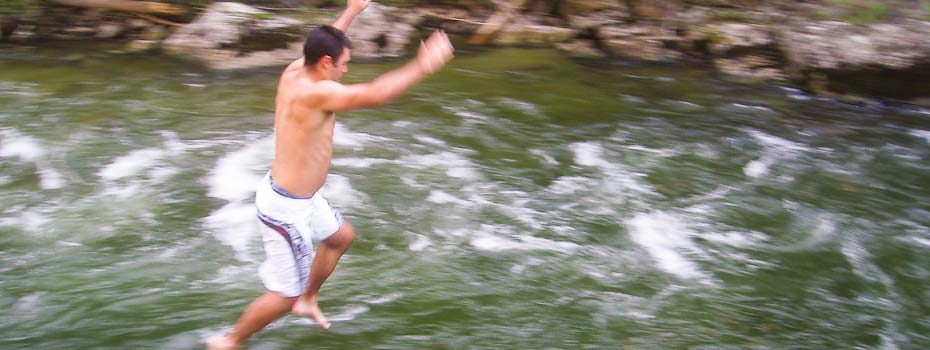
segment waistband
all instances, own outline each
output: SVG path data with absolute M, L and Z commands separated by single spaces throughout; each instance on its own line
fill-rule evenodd
M 267 176 L 268 181 L 273 191 L 282 196 L 292 199 L 305 200 L 310 199 L 314 196 L 305 197 L 301 197 L 293 194 L 288 191 L 275 182 L 269 172 Z

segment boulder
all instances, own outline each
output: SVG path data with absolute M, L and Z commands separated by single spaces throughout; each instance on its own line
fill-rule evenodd
M 664 32 L 662 28 L 647 25 L 629 24 L 627 25 L 617 25 L 605 26 L 597 29 L 594 34 L 606 51 L 613 56 L 641 61 L 654 62 L 673 62 L 683 59 L 684 55 L 679 51 L 671 48 L 676 46 L 680 38 Z
M 368 8 L 355 18 L 348 32 L 348 36 L 352 42 L 352 59 L 372 60 L 370 59 L 399 57 L 404 54 L 404 50 L 414 30 L 413 26 L 393 15 L 391 8 L 375 3 L 371 3 Z
M 910 22 L 906 25 L 890 24 L 876 24 L 868 26 L 858 26 L 843 22 L 825 21 L 812 23 L 795 28 L 791 27 L 783 32 L 782 46 L 792 64 L 800 68 L 832 70 L 855 70 L 869 68 L 883 68 L 895 70 L 906 70 L 930 61 L 930 23 L 918 21 Z
M 541 46 L 545 45 L 550 46 L 554 44 L 566 42 L 574 38 L 576 34 L 575 30 L 568 28 L 544 25 L 523 21 L 515 21 L 504 27 L 497 35 L 492 42 L 499 45 L 537 46 Z
M 596 29 L 594 33 L 597 39 L 605 40 L 643 36 L 652 36 L 658 34 L 657 28 L 651 26 L 639 25 L 608 25 Z
M 564 53 L 572 57 L 590 59 L 601 59 L 606 58 L 606 54 L 597 48 L 593 41 L 576 39 L 568 42 L 555 44 L 555 48 Z
M 865 26 L 833 21 L 821 21 L 785 29 L 781 35 L 781 48 L 785 55 L 793 78 L 801 84 L 816 92 L 852 96 L 869 96 L 911 100 L 925 99 L 930 93 L 930 59 L 930 23 L 921 21 L 911 21 L 894 24 L 885 23 Z
M 774 30 L 768 27 L 754 24 L 734 23 L 725 23 L 721 24 L 712 24 L 702 28 L 701 32 L 705 33 L 708 37 L 710 54 L 717 57 L 722 57 L 738 55 L 747 52 L 772 50 L 777 47 L 774 35 Z
M 613 25 L 621 23 L 624 19 L 629 18 L 629 14 L 620 10 L 605 10 L 582 15 L 574 14 L 567 15 L 566 18 L 568 25 L 573 28 L 588 31 L 594 31 L 603 26 Z
M 649 62 L 665 62 L 665 63 L 678 61 L 684 58 L 683 54 L 679 51 L 666 48 L 662 41 L 658 39 L 647 37 L 636 37 L 627 39 L 622 38 L 610 39 L 602 42 L 608 52 L 613 56 L 617 57 Z
M 787 77 L 778 63 L 765 56 L 753 55 L 747 55 L 734 58 L 715 58 L 713 62 L 717 71 L 725 75 L 728 80 L 744 83 L 761 83 L 772 82 L 783 83 L 788 81 Z
M 224 2 L 216 2 L 205 10 L 197 19 L 178 30 L 162 43 L 162 50 L 168 53 L 199 61 L 214 69 L 233 69 L 260 66 L 283 65 L 301 56 L 301 49 L 305 28 L 304 23 L 298 20 L 272 14 L 240 3 Z

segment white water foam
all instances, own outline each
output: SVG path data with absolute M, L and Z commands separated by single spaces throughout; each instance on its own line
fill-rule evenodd
M 103 196 L 113 196 L 125 199 L 135 196 L 149 188 L 149 182 L 160 183 L 180 172 L 179 168 L 166 164 L 170 159 L 182 154 L 189 147 L 180 141 L 175 133 L 170 131 L 163 131 L 164 144 L 160 147 L 135 150 L 116 158 L 110 163 L 98 170 L 97 174 L 106 187 Z
M 7 130 L 0 130 L 0 153 L 0 157 L 16 157 L 23 161 L 29 162 L 33 162 L 44 156 L 44 152 L 35 139 L 20 134 L 15 131 Z
M 386 138 L 372 135 L 366 133 L 354 132 L 347 128 L 343 123 L 337 122 L 334 127 L 333 144 L 336 146 L 343 148 L 351 148 L 355 150 L 361 150 L 368 144 L 380 144 L 391 140 Z
M 824 212 L 799 213 L 801 229 L 807 232 L 808 236 L 803 240 L 784 248 L 790 251 L 802 251 L 820 247 L 826 244 L 837 242 L 839 233 L 836 223 L 842 219 L 836 219 L 835 214 Z M 811 210 L 813 209 L 801 209 L 800 210 Z
M 769 236 L 760 232 L 751 231 L 749 232 L 719 232 L 703 234 L 699 237 L 709 242 L 713 242 L 719 244 L 743 249 L 759 247 L 763 243 L 769 241 Z
M 745 175 L 754 178 L 758 178 L 766 176 L 774 164 L 796 158 L 801 152 L 811 150 L 809 148 L 797 143 L 754 130 L 746 132 L 758 141 L 763 147 L 763 151 L 759 158 L 751 161 L 743 169 Z
M 750 176 L 748 177 L 758 178 L 766 174 L 771 163 L 760 160 L 753 160 L 746 164 L 743 170 L 745 175 Z
M 922 237 L 913 237 L 913 236 L 908 239 L 914 243 L 922 245 L 926 247 L 926 248 L 930 248 L 930 239 Z
M 36 92 L 36 87 L 40 85 L 36 83 L 25 83 L 6 81 L 0 81 L 0 95 L 21 98 L 39 97 L 39 93 Z
M 206 180 L 208 187 L 208 196 L 234 202 L 251 200 L 254 194 L 255 188 L 268 169 L 273 160 L 274 150 L 274 136 L 268 136 L 245 146 L 220 158 Z
M 205 224 L 219 241 L 233 248 L 238 259 L 245 261 L 254 261 L 249 246 L 260 236 L 254 206 L 254 195 L 255 189 L 271 163 L 274 151 L 274 136 L 270 135 L 228 154 L 219 159 L 214 168 L 205 180 L 208 187 L 208 196 L 229 201 L 225 205 L 204 219 Z
M 22 297 L 16 300 L 16 301 L 12 306 L 10 311 L 12 311 L 11 316 L 19 314 L 20 315 L 32 314 L 43 308 L 47 298 L 48 294 L 47 292 L 35 292 Z
M 60 173 L 53 169 L 44 165 L 40 165 L 39 173 L 40 179 L 40 186 L 44 189 L 48 190 L 61 188 L 65 186 L 65 182 L 63 177 Z
M 590 178 L 579 176 L 566 176 L 555 179 L 547 188 L 548 192 L 559 195 L 568 195 L 590 188 L 595 182 L 595 180 Z
M 892 314 L 900 314 L 903 306 L 896 301 L 902 299 L 896 291 L 893 278 L 884 272 L 882 268 L 872 262 L 871 254 L 860 240 L 860 235 L 853 233 L 847 233 L 844 237 L 841 250 L 844 256 L 853 268 L 855 274 L 866 280 L 878 282 L 885 286 L 889 292 L 885 295 L 877 296 L 860 295 L 857 299 L 858 305 L 871 305 L 880 310 L 888 310 Z M 900 333 L 895 319 L 884 318 L 885 324 L 880 333 L 882 349 L 898 349 L 893 340 L 899 338 Z
M 535 105 L 531 103 L 512 98 L 506 97 L 497 98 L 501 103 L 516 109 L 528 115 L 534 116 L 541 115 L 539 108 Z
M 782 91 L 786 93 L 787 97 L 793 100 L 802 101 L 807 101 L 813 99 L 810 95 L 801 90 L 796 88 L 786 87 L 780 87 Z
M 369 304 L 382 305 L 387 304 L 400 299 L 405 294 L 401 293 L 389 293 L 382 296 L 371 298 L 365 301 Z
M 477 181 L 482 178 L 481 174 L 474 165 L 471 160 L 464 156 L 450 151 L 442 151 L 438 153 L 422 155 L 407 155 L 398 160 L 398 163 L 417 168 L 445 168 L 448 176 L 465 180 L 473 181 Z M 471 152 L 461 149 L 454 149 L 460 152 Z
M 470 206 L 471 202 L 460 199 L 445 192 L 441 190 L 432 190 L 426 199 L 427 202 L 438 204 L 454 204 L 462 206 Z
M 697 110 L 704 109 L 704 106 L 697 104 L 685 101 L 673 100 L 664 100 L 661 104 L 675 108 L 675 107 L 691 111 L 695 111 Z
M 662 212 L 640 213 L 627 222 L 633 240 L 642 246 L 656 261 L 660 269 L 666 272 L 685 279 L 704 279 L 706 275 L 695 262 L 689 260 L 684 254 L 697 252 L 698 248 L 690 238 L 694 235 L 680 218 Z
M 770 108 L 765 106 L 755 105 L 748 105 L 737 103 L 733 103 L 725 106 L 721 107 L 721 110 L 731 112 L 760 112 L 764 114 L 777 114 L 777 112 Z
M 612 164 L 604 159 L 604 150 L 600 143 L 594 142 L 573 143 L 570 147 L 574 154 L 575 162 L 580 165 L 585 166 L 589 166 L 605 168 L 610 168 Z
M 913 129 L 909 131 L 909 134 L 915 137 L 920 138 L 921 138 L 929 144 L 930 144 L 930 131 L 926 130 L 918 129 Z
M 410 243 L 408 247 L 410 251 L 417 252 L 424 250 L 432 245 L 432 241 L 428 236 L 420 234 L 414 233 L 408 233 L 415 236 L 414 240 Z
M 153 167 L 163 155 L 164 151 L 160 149 L 151 148 L 133 151 L 123 156 L 116 158 L 114 161 L 98 171 L 97 176 L 105 180 L 112 181 L 133 176 L 146 169 Z
M 152 169 L 149 175 L 157 179 L 162 179 L 177 172 L 177 168 L 173 170 L 162 167 L 155 167 L 158 163 L 166 158 L 180 155 L 189 147 L 180 141 L 175 133 L 170 131 L 163 131 L 162 134 L 164 141 L 162 147 L 136 150 L 115 159 L 114 161 L 98 171 L 98 176 L 105 180 L 111 181 L 134 176 L 146 169 Z
M 34 209 L 28 209 L 19 214 L 18 219 L 14 220 L 10 226 L 15 226 L 23 229 L 27 232 L 36 235 L 40 235 L 46 232 L 45 228 L 51 220 L 45 214 L 41 213 Z
M 610 193 L 627 198 L 635 198 L 638 202 L 642 196 L 654 193 L 650 185 L 644 183 L 638 180 L 646 175 L 642 173 L 628 169 L 623 165 L 619 163 L 613 163 L 607 160 L 605 155 L 606 151 L 601 143 L 597 142 L 572 143 L 569 147 L 573 151 L 575 163 L 579 165 L 598 168 L 603 172 L 604 176 L 598 184 L 604 186 L 601 190 L 605 190 Z
M 417 134 L 419 135 L 414 135 L 414 139 L 419 142 L 423 144 L 438 146 L 446 147 L 447 145 L 445 142 L 439 139 L 425 135 L 421 135 Z
M 357 210 L 364 210 L 367 203 L 371 202 L 366 194 L 354 189 L 348 177 L 336 174 L 329 174 L 323 186 L 320 190 L 321 194 L 334 204 L 336 207 L 345 208 L 351 208 Z
M 841 252 L 853 268 L 853 272 L 860 276 L 862 279 L 878 282 L 893 290 L 894 282 L 890 276 L 883 272 L 880 267 L 871 262 L 872 258 L 870 253 L 860 241 L 857 235 L 847 233 L 842 244 Z
M 556 166 L 560 164 L 555 158 L 545 151 L 540 149 L 529 149 L 529 153 L 542 159 L 546 164 Z
M 491 119 L 484 115 L 474 112 L 468 110 L 462 107 L 450 106 L 444 106 L 443 109 L 447 112 L 463 118 L 463 123 L 467 125 L 484 124 L 489 123 Z
M 17 131 L 9 129 L 0 129 L 0 157 L 17 158 L 25 162 L 30 162 L 35 164 L 40 181 L 40 186 L 44 189 L 56 189 L 64 187 L 64 178 L 60 173 L 50 166 L 45 158 L 46 154 L 44 149 L 37 140 L 31 137 L 19 134 Z
M 487 224 L 482 224 L 480 229 L 464 233 L 469 239 L 469 244 L 479 250 L 493 252 L 542 250 L 568 253 L 581 247 L 577 244 L 572 242 L 558 241 L 536 237 L 529 235 L 516 234 L 513 228 L 508 226 Z

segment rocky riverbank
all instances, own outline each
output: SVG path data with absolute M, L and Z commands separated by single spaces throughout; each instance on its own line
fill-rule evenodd
M 930 6 L 920 1 L 897 1 L 894 8 L 868 7 L 866 0 L 818 4 L 801 1 L 564 1 L 463 2 L 452 6 L 412 6 L 390 7 L 375 3 L 357 19 L 350 33 L 354 43 L 353 57 L 361 59 L 388 59 L 403 56 L 409 44 L 429 28 L 441 28 L 467 38 L 477 32 L 488 33 L 489 45 L 552 46 L 574 56 L 595 59 L 618 59 L 660 64 L 694 64 L 711 66 L 727 79 L 745 83 L 772 83 L 798 86 L 810 92 L 852 102 L 875 98 L 930 105 L 930 50 Z M 298 55 L 307 26 L 331 22 L 338 14 L 338 8 L 278 10 L 228 2 L 217 2 L 174 22 L 171 17 L 120 10 L 54 4 L 29 20 L 5 15 L 0 26 L 3 40 L 20 43 L 50 40 L 107 40 L 125 43 L 125 52 L 159 49 L 166 53 L 193 59 L 219 70 L 285 64 Z

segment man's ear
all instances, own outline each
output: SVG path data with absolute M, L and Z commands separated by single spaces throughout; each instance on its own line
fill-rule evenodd
M 328 68 L 326 69 L 332 68 L 335 66 L 335 62 L 333 60 L 331 56 L 327 55 L 324 56 L 320 58 L 320 63 L 322 64 L 323 68 Z

